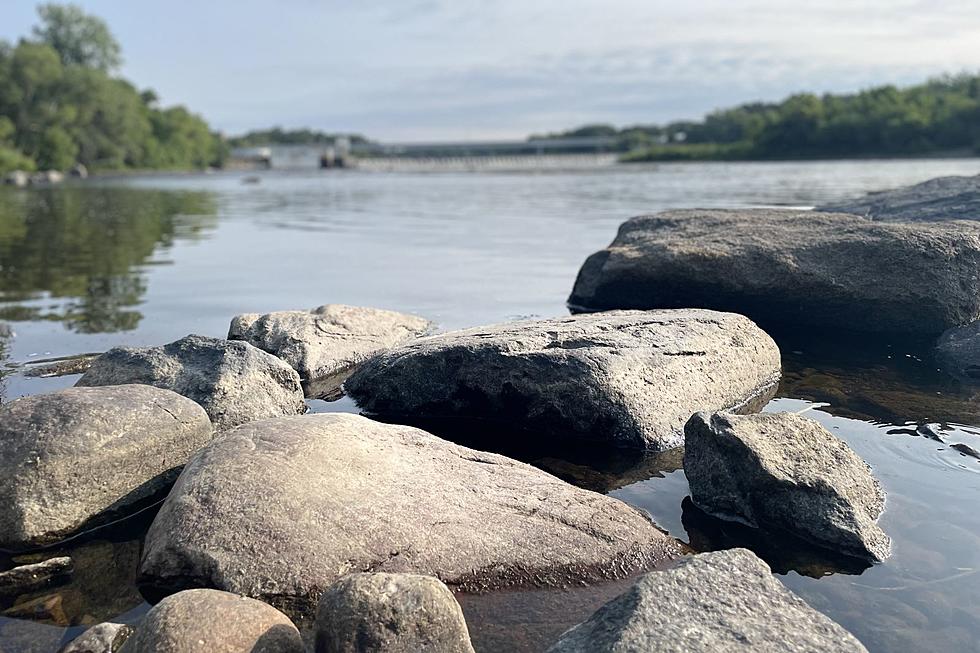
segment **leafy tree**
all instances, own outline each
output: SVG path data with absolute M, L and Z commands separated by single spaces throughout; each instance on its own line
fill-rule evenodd
M 107 72 L 117 69 L 121 64 L 121 48 L 104 21 L 97 17 L 86 14 L 79 6 L 72 4 L 61 5 L 52 3 L 40 5 L 37 10 L 42 23 L 32 31 L 39 42 L 48 44 L 57 52 L 64 65 L 78 65 L 95 68 L 102 71 Z

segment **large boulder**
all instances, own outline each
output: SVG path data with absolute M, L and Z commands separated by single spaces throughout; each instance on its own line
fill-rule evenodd
M 191 454 L 212 439 L 212 426 L 201 406 L 170 391 L 141 385 L 126 385 L 95 388 L 75 388 L 22 398 L 0 406 L 0 548 L 21 549 L 50 543 L 124 513 L 167 489 Z
M 851 634 L 835 622 L 812 608 L 773 577 L 767 565 L 745 548 L 702 554 L 685 559 L 672 570 L 647 573 L 623 594 L 605 605 L 586 621 L 568 630 L 547 653 L 713 653 L 724 651 L 807 653 L 821 651 L 840 653 L 866 653 L 865 647 Z
M 644 311 L 618 312 L 509 323 L 442 334 L 420 339 L 383 353 L 368 361 L 344 383 L 347 391 L 366 412 L 410 420 L 422 417 L 466 417 L 497 422 L 542 436 L 593 439 L 621 446 L 662 450 L 682 444 L 684 422 L 696 410 L 738 409 L 766 399 L 780 377 L 780 350 L 767 334 L 744 316 L 702 310 Z
M 269 605 L 253 599 L 210 589 L 196 589 L 180 592 L 166 598 L 149 611 L 132 636 L 127 639 L 119 653 L 304 653 L 303 641 L 296 627 L 287 616 Z
M 863 197 L 839 202 L 820 207 L 820 211 L 841 212 L 866 216 L 878 221 L 921 221 L 980 220 L 980 175 L 972 176 L 951 176 L 936 178 L 910 186 L 870 193 Z
M 462 610 L 449 589 L 435 577 L 411 574 L 357 573 L 342 578 L 324 592 L 319 601 L 316 616 L 315 653 L 416 653 L 422 651 L 445 653 L 474 653 Z
M 750 209 L 742 210 L 680 210 L 633 218 L 622 225 L 612 245 L 588 257 L 579 273 L 568 303 L 577 310 L 642 309 L 692 306 L 739 312 L 763 323 L 820 328 L 830 327 L 862 331 L 935 334 L 980 318 L 980 225 L 963 222 L 936 224 L 884 224 L 853 215 L 784 210 Z
M 248 424 L 219 436 L 188 464 L 146 535 L 139 581 L 146 592 L 163 593 L 184 587 L 213 587 L 268 600 L 315 600 L 326 587 L 351 571 L 412 572 L 435 576 L 456 589 L 479 591 L 512 585 L 551 586 L 623 576 L 678 554 L 679 545 L 655 527 L 646 516 L 616 499 L 579 489 L 528 465 L 501 456 L 457 446 L 418 429 L 375 422 L 358 415 L 333 413 L 281 418 Z
M 190 335 L 164 346 L 144 348 L 116 347 L 99 356 L 76 384 L 80 386 L 95 386 L 136 383 L 169 389 L 193 400 L 203 406 L 218 431 L 225 430 L 250 421 L 305 412 L 306 408 L 298 375 L 291 367 L 278 358 L 244 342 L 223 340 L 195 335 Z
M 980 383 L 980 321 L 963 326 L 951 329 L 943 333 L 937 341 L 935 350 L 938 362 L 944 370 L 953 376 L 965 382 L 975 384 Z
M 246 314 L 235 317 L 230 326 L 228 338 L 245 341 L 284 360 L 299 373 L 307 397 L 330 399 L 339 397 L 341 384 L 354 368 L 373 354 L 424 334 L 430 329 L 431 323 L 420 317 L 382 309 L 330 304 L 307 311 L 285 311 L 266 314 Z
M 884 507 L 885 494 L 866 463 L 845 444 L 815 421 L 793 413 L 767 413 L 745 416 L 699 413 L 692 416 L 686 427 L 684 466 L 693 502 L 704 511 L 719 518 L 737 521 L 762 529 L 789 531 L 825 547 L 850 555 L 876 561 L 885 559 L 890 553 L 890 538 L 875 524 Z

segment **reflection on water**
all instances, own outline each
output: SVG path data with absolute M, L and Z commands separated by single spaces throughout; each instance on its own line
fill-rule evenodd
M 58 320 L 74 331 L 91 334 L 137 329 L 141 318 L 138 307 L 146 290 L 146 281 L 140 269 L 143 265 L 164 263 L 150 258 L 162 248 L 170 247 L 176 239 L 195 239 L 214 226 L 216 209 L 213 199 L 203 192 L 166 192 L 130 189 L 107 189 L 72 186 L 29 191 L 0 190 L 0 320 L 27 321 Z
M 71 386 L 78 377 L 25 376 L 40 360 L 102 350 L 116 344 L 145 345 L 167 343 L 192 332 L 221 337 L 235 313 L 300 308 L 335 302 L 378 306 L 425 315 L 446 330 L 532 316 L 559 316 L 582 259 L 611 240 L 619 223 L 631 215 L 682 206 L 817 205 L 867 190 L 921 181 L 941 174 L 977 174 L 980 161 L 961 160 L 767 164 L 683 164 L 619 169 L 479 174 L 264 173 L 260 184 L 243 185 L 238 175 L 135 178 L 40 190 L 0 190 L 0 321 L 13 320 L 17 336 L 7 342 L 8 360 L 19 365 L 6 380 L 8 398 Z M 698 550 L 749 544 L 767 559 L 788 586 L 855 633 L 872 651 L 977 651 L 980 628 L 980 461 L 969 453 L 980 449 L 980 391 L 956 382 L 937 369 L 928 343 L 780 333 L 785 377 L 769 410 L 804 410 L 850 444 L 873 468 L 889 495 L 881 525 L 894 541 L 893 557 L 865 570 L 818 555 L 799 542 L 771 540 L 701 516 L 691 508 L 679 450 L 648 456 L 604 451 L 464 425 L 430 425 L 453 440 L 523 459 L 580 486 L 612 494 L 650 513 L 660 527 Z M 121 612 L 123 621 L 137 619 L 146 610 L 132 582 L 141 529 L 122 537 L 73 543 L 67 550 L 85 563 L 78 579 L 0 605 L 0 651 L 50 651 L 83 625 Z M 460 597 L 478 650 L 541 651 L 555 635 L 623 588 L 614 584 L 567 592 L 505 592 L 483 597 Z M 347 399 L 336 403 L 310 402 L 316 411 L 357 410 Z

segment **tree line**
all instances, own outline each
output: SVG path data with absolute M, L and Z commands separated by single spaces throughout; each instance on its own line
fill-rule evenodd
M 104 22 L 73 5 L 45 4 L 38 7 L 39 21 L 29 38 L 22 38 L 15 44 L 0 41 L 0 171 L 45 169 L 66 170 L 79 163 L 94 169 L 190 169 L 222 164 L 228 146 L 220 135 L 212 131 L 204 120 L 181 106 L 161 107 L 153 90 L 141 90 L 115 74 L 121 64 L 121 48 Z
M 638 125 L 618 129 L 610 125 L 596 124 L 549 136 L 554 137 L 596 136 L 614 137 L 625 161 L 730 159 L 786 159 L 909 156 L 935 154 L 980 154 L 980 75 L 962 74 L 941 77 L 910 87 L 882 86 L 851 94 L 795 94 L 778 103 L 755 102 L 713 112 L 698 121 L 679 121 L 664 125 Z

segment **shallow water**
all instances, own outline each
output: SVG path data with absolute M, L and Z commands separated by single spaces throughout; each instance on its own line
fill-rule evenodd
M 161 344 L 192 332 L 223 337 L 232 315 L 338 302 L 379 306 L 422 314 L 448 329 L 525 317 L 565 315 L 564 303 L 582 259 L 611 240 L 626 217 L 672 206 L 810 206 L 869 190 L 910 183 L 945 174 L 977 174 L 980 160 L 935 160 L 744 164 L 677 164 L 643 167 L 453 173 L 261 172 L 261 183 L 244 185 L 239 174 L 126 178 L 41 190 L 0 189 L 0 321 L 11 322 L 17 337 L 0 343 L 0 391 L 4 400 L 70 385 L 78 377 L 28 378 L 22 365 L 49 358 L 101 350 L 117 344 Z M 851 342 L 790 333 L 777 335 L 784 358 L 785 378 L 769 410 L 804 410 L 839 435 L 872 465 L 889 495 L 881 525 L 894 538 L 894 555 L 868 570 L 793 542 L 762 539 L 699 514 L 685 499 L 688 490 L 677 452 L 639 459 L 571 449 L 556 451 L 494 445 L 583 486 L 610 493 L 650 512 L 660 526 L 699 550 L 749 544 L 767 559 L 787 585 L 854 632 L 872 651 L 977 651 L 980 638 L 980 461 L 954 448 L 958 444 L 980 451 L 980 406 L 970 388 L 961 387 L 937 370 L 924 344 L 881 340 Z M 142 529 L 139 521 L 70 545 L 82 571 L 67 585 L 0 602 L 0 651 L 51 651 L 84 625 L 119 615 L 134 621 L 147 609 L 131 584 Z M 612 586 L 567 592 L 518 592 L 462 599 L 478 649 L 537 651 L 621 588 Z M 315 410 L 357 410 L 348 400 L 312 403 Z

